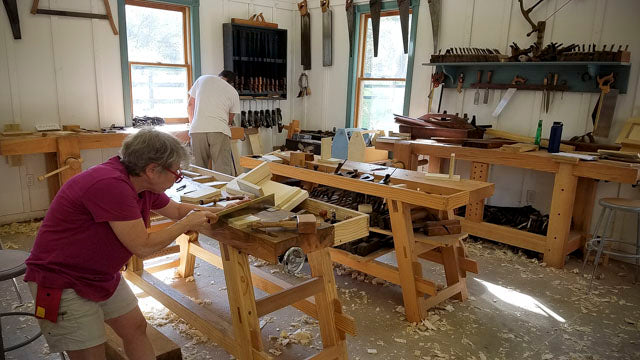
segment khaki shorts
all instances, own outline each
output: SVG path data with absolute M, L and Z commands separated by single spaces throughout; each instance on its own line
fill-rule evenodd
M 124 279 L 121 278 L 119 285 L 113 295 L 107 300 L 100 302 L 95 302 L 78 296 L 73 289 L 64 289 L 62 293 L 57 323 L 53 323 L 47 320 L 38 319 L 39 325 L 52 353 L 85 349 L 106 343 L 105 325 L 104 321 L 124 315 L 137 307 L 137 299 Z M 27 282 L 35 300 L 37 292 L 37 284 L 33 282 Z

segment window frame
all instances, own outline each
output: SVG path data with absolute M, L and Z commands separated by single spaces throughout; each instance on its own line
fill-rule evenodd
M 132 126 L 133 110 L 131 72 L 132 66 L 138 65 L 160 67 L 160 68 L 173 67 L 185 68 L 187 72 L 187 88 L 190 89 L 193 83 L 200 75 L 199 18 L 199 0 L 118 0 L 118 12 L 120 35 L 120 45 L 125 122 L 126 126 Z M 130 5 L 158 9 L 181 12 L 183 24 L 184 64 L 142 62 L 138 61 L 129 61 L 128 52 L 128 44 L 126 26 L 126 5 Z M 188 117 L 182 118 L 164 118 L 166 123 L 188 123 Z
M 407 90 L 407 78 L 369 77 L 364 77 L 366 51 L 367 25 L 371 16 L 370 12 L 360 14 L 360 27 L 358 43 L 358 60 L 357 73 L 355 87 L 355 95 L 354 114 L 353 121 L 354 127 L 359 127 L 359 117 L 362 86 L 365 82 L 372 81 L 393 81 L 397 82 L 402 81 L 405 83 L 405 95 Z M 398 16 L 400 14 L 399 10 L 389 10 L 385 11 L 382 11 L 380 17 Z
M 352 51 L 354 55 L 350 58 L 349 67 L 347 89 L 347 101 L 345 123 L 345 128 L 355 127 L 358 120 L 357 114 L 359 107 L 360 80 L 371 80 L 398 81 L 402 78 L 365 78 L 362 76 L 364 69 L 364 51 L 360 51 L 361 47 L 366 45 L 366 28 L 367 20 L 370 16 L 370 9 L 369 4 L 356 5 L 355 24 L 355 31 Z M 419 13 L 420 0 L 411 0 L 410 10 L 411 22 L 409 33 L 409 41 L 407 71 L 405 78 L 405 92 L 403 108 L 403 115 L 408 115 L 410 102 L 415 52 L 415 45 Z M 385 1 L 382 5 L 381 17 L 385 14 L 395 11 L 399 15 L 397 2 Z M 365 31 L 364 37 L 360 36 Z

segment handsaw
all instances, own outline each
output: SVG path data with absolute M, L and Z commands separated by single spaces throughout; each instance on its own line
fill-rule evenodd
M 410 6 L 411 0 L 397 0 L 400 18 L 401 30 L 403 39 L 404 53 L 407 54 L 408 52 L 408 34 L 409 18 Z
M 332 9 L 331 11 L 329 0 L 320 0 L 320 2 L 322 13 L 322 24 L 323 58 L 323 66 L 332 66 Z
M 518 88 L 515 87 L 510 87 L 502 98 L 492 115 L 497 118 L 506 106 Z M 513 85 L 522 85 L 526 83 L 527 79 L 523 78 L 518 75 L 515 75 L 511 83 Z
M 355 10 L 353 0 L 346 0 L 345 7 L 346 14 L 347 18 L 347 22 L 349 38 L 349 56 L 352 57 L 353 55 L 353 44 L 355 28 Z
M 374 51 L 374 57 L 377 57 L 378 53 L 379 31 L 382 0 L 370 0 L 369 2 L 372 26 L 372 30 Z
M 611 125 L 619 92 L 619 89 L 611 89 L 611 84 L 613 84 L 615 80 L 612 72 L 611 74 L 603 77 L 598 76 L 597 80 L 601 93 L 597 104 L 592 113 L 592 118 L 594 127 L 593 134 L 597 136 L 601 136 L 605 137 L 609 135 Z
M 297 4 L 301 17 L 301 64 L 304 70 L 311 70 L 311 44 L 310 21 L 310 15 L 308 9 L 307 0 L 303 0 Z
M 428 0 L 431 20 L 433 41 L 433 48 L 435 54 L 438 49 L 438 42 L 440 21 L 441 7 L 441 0 Z

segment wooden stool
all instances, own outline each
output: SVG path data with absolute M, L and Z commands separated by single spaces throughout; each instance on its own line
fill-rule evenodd
M 590 253 L 593 250 L 597 250 L 589 286 L 590 291 L 593 280 L 596 273 L 598 263 L 602 254 L 607 254 L 622 257 L 636 259 L 637 270 L 634 279 L 637 282 L 639 278 L 640 270 L 640 200 L 635 200 L 620 198 L 602 198 L 598 203 L 604 208 L 601 212 L 592 237 L 585 245 L 586 253 L 583 264 L 583 271 Z M 637 214 L 638 224 L 638 230 L 636 234 L 636 250 L 635 254 L 626 253 L 605 249 L 605 244 L 618 243 L 622 243 L 621 241 L 606 237 L 607 232 L 612 225 L 615 211 L 631 212 Z

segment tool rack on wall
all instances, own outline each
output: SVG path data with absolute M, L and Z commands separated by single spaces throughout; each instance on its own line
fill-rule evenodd
M 223 31 L 224 67 L 237 75 L 234 85 L 240 96 L 246 99 L 247 97 L 268 99 L 282 100 L 287 98 L 287 30 L 231 23 L 224 23 Z
M 462 88 L 496 89 L 516 88 L 522 90 L 541 90 L 601 93 L 597 80 L 598 76 L 602 77 L 613 73 L 615 80 L 611 87 L 619 90 L 621 94 L 627 93 L 631 64 L 622 62 L 610 62 L 558 61 L 556 62 L 462 62 L 440 63 L 423 63 L 424 66 L 436 66 L 435 72 L 444 72 L 446 78 L 443 84 L 444 88 L 456 88 L 458 84 L 458 75 L 464 72 L 464 80 Z M 544 79 L 550 73 L 559 75 L 558 85 L 544 85 Z M 516 75 L 528 80 L 525 84 L 510 84 Z M 485 82 L 489 71 L 493 71 L 491 83 Z M 482 78 L 479 83 L 477 77 L 478 71 L 482 71 Z

